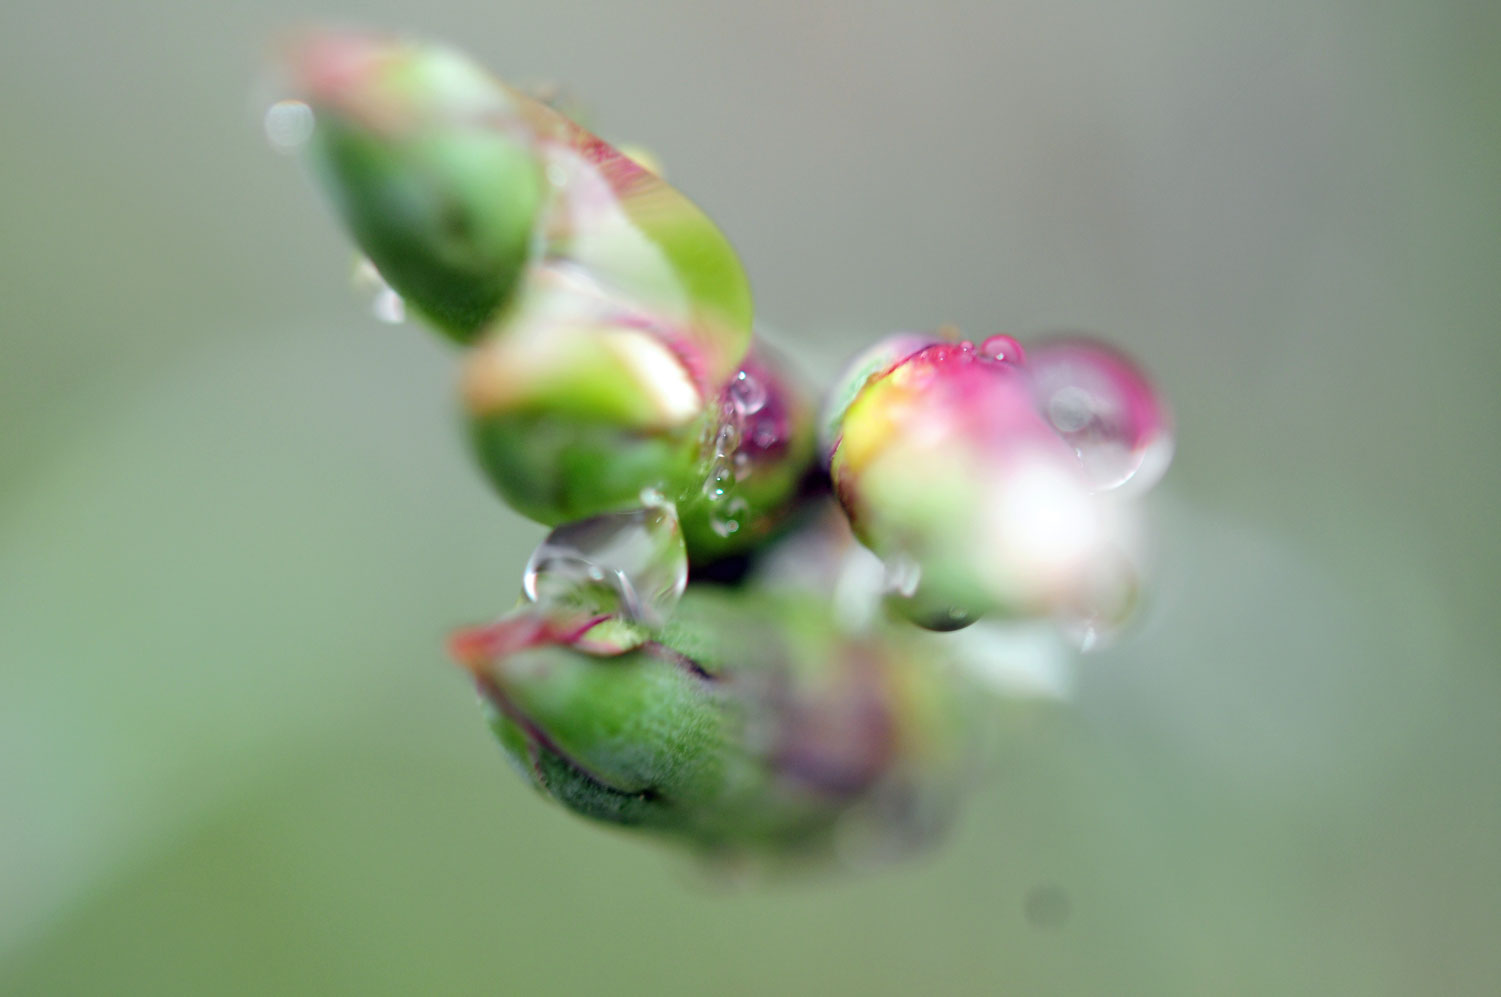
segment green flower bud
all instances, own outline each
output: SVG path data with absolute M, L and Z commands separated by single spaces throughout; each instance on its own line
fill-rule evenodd
M 972 749 L 973 725 L 952 676 L 910 630 L 851 637 L 831 628 L 828 602 L 806 593 L 689 589 L 670 623 L 621 647 L 615 618 L 530 606 L 492 626 L 461 633 L 452 642 L 453 653 L 475 676 L 499 741 L 538 790 L 585 817 L 667 835 L 712 851 L 808 852 L 826 850 L 840 830 L 857 824 L 895 839 L 921 838 L 947 823 Z
M 358 35 L 322 34 L 305 38 L 293 48 L 289 61 L 292 86 L 313 111 L 315 123 L 311 144 L 314 166 L 356 242 L 405 303 L 457 341 L 469 341 L 505 302 L 530 256 L 547 186 L 534 132 L 521 119 L 520 98 L 458 54 L 444 48 Z
M 716 417 L 706 424 L 693 488 L 677 502 L 692 558 L 698 563 L 745 550 L 764 542 L 783 525 L 815 456 L 814 407 L 806 388 L 776 352 L 757 343 L 719 394 L 713 409 Z

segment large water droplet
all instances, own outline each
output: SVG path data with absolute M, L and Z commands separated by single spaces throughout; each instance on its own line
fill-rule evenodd
M 289 99 L 276 102 L 267 109 L 263 119 L 263 125 L 266 136 L 274 150 L 284 153 L 294 153 L 311 138 L 314 128 L 314 113 L 309 105 L 299 100 Z
M 526 598 L 540 605 L 561 605 L 609 615 L 656 627 L 668 620 L 687 583 L 688 569 L 686 551 L 675 510 L 670 504 L 618 513 L 606 514 L 556 527 L 534 551 L 526 566 L 523 587 Z
M 1092 488 L 1097 490 L 1126 489 L 1133 492 L 1145 491 L 1161 477 L 1171 459 L 1173 444 L 1170 414 L 1145 374 L 1129 358 L 1107 345 L 1084 339 L 1068 339 L 1036 344 L 1028 351 L 1026 366 L 1031 374 L 1039 410 L 1080 456 Z
M 742 415 L 749 415 L 759 411 L 767 402 L 767 390 L 761 381 L 745 370 L 741 370 L 732 378 L 728 389 L 730 398 L 736 409 Z

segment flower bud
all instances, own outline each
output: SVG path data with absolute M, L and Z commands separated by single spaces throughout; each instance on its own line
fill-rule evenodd
M 357 244 L 405 303 L 457 341 L 469 341 L 502 306 L 530 256 L 547 188 L 535 134 L 521 119 L 521 98 L 451 49 L 371 36 L 332 33 L 307 36 L 292 47 L 287 63 L 291 86 L 313 110 L 313 164 Z
M 699 463 L 693 486 L 678 502 L 686 538 L 696 563 L 751 548 L 762 542 L 784 524 L 814 456 L 813 405 L 804 384 L 775 351 L 756 342 L 736 372 L 718 394 L 700 446 Z
M 702 388 L 675 345 L 675 336 L 604 294 L 574 271 L 536 266 L 529 272 L 505 323 L 469 352 L 465 360 L 461 391 L 469 419 L 475 455 L 483 471 L 513 508 L 534 520 L 551 525 L 637 506 L 644 491 L 653 490 L 672 498 L 692 488 L 700 461 L 700 440 L 711 417 Z
M 870 352 L 880 363 L 859 365 L 851 373 L 855 383 L 836 393 L 826 425 L 835 490 L 857 536 L 886 562 L 897 607 L 917 622 L 936 629 L 952 629 L 985 614 L 1044 615 L 1074 603 L 1076 589 L 1094 575 L 1093 566 L 1112 547 L 1111 512 L 1096 499 L 1078 456 L 1038 411 L 1031 381 L 1014 341 L 989 340 L 981 349 L 968 342 L 925 344 L 904 336 Z
M 969 755 L 974 730 L 950 675 L 896 632 L 859 640 L 835 632 L 825 600 L 804 594 L 690 590 L 670 623 L 622 650 L 615 631 L 596 643 L 592 634 L 609 629 L 613 619 L 529 607 L 490 626 L 461 633 L 452 640 L 453 654 L 474 674 L 499 741 L 538 790 L 585 817 L 653 831 L 714 851 L 806 852 L 827 849 L 842 826 L 862 820 L 892 838 L 912 838 L 947 823 Z

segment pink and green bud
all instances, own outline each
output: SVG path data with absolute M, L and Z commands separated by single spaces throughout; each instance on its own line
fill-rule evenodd
M 458 634 L 451 644 L 455 657 L 474 675 L 497 737 L 525 777 L 543 794 L 588 818 L 666 835 L 711 852 L 816 853 L 829 850 L 836 834 L 856 823 L 892 839 L 913 839 L 943 828 L 952 813 L 973 748 L 975 726 L 952 677 L 915 646 L 911 635 L 893 631 L 857 638 L 835 632 L 826 601 L 807 593 L 690 591 L 670 623 L 622 649 L 608 619 L 529 606 L 493 625 Z
M 713 407 L 714 417 L 705 424 L 693 488 L 678 500 L 683 526 L 694 561 L 702 562 L 755 547 L 768 539 L 783 525 L 814 459 L 814 406 L 805 386 L 789 369 L 786 361 L 770 348 L 755 343 L 740 367 L 720 391 Z
M 566 268 L 533 267 L 503 322 L 465 357 L 462 392 L 478 464 L 511 506 L 532 519 L 551 525 L 640 505 L 643 491 L 654 490 L 672 498 L 690 491 L 699 472 L 700 441 L 712 416 L 704 391 L 669 335 L 617 301 L 598 293 L 598 286 Z
M 357 244 L 405 303 L 453 339 L 471 340 L 502 306 L 530 258 L 549 189 L 534 132 L 520 120 L 521 98 L 451 49 L 373 36 L 329 33 L 306 36 L 289 49 L 287 70 L 292 91 L 313 110 L 311 149 L 314 167 Z
M 749 287 L 738 259 L 722 233 L 693 203 L 651 171 L 553 109 L 499 82 L 466 58 L 446 48 L 381 37 L 333 33 L 310 35 L 292 48 L 288 63 L 293 92 L 313 110 L 313 158 L 345 223 L 385 280 L 411 306 L 461 343 L 506 330 L 505 307 L 531 267 L 577 272 L 620 308 L 673 341 L 701 393 L 712 394 L 734 373 L 750 342 L 752 313 Z
M 1098 565 L 1115 551 L 1114 510 L 1100 500 L 1078 455 L 1039 411 L 1028 361 L 1010 337 L 994 337 L 978 347 L 969 342 L 939 342 L 891 360 L 914 341 L 904 336 L 873 352 L 883 363 L 862 365 L 852 372 L 857 383 L 836 394 L 826 428 L 833 485 L 858 537 L 887 563 L 896 607 L 915 621 L 937 629 L 953 629 L 986 614 L 1033 616 L 1068 612 L 1099 573 Z

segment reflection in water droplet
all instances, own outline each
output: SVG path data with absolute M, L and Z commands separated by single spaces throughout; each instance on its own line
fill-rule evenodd
M 759 411 L 767 402 L 767 392 L 765 386 L 756 378 L 745 370 L 740 370 L 731 381 L 728 389 L 731 401 L 740 415 L 749 415 Z
M 604 614 L 617 614 L 630 621 L 659 626 L 669 618 L 686 585 L 689 566 L 675 510 L 669 505 L 598 516 L 556 527 L 536 548 L 526 566 L 523 587 L 526 599 L 543 606 L 566 606 Z
M 1036 344 L 1028 354 L 1027 367 L 1032 377 L 1039 409 L 1080 456 L 1093 489 L 1103 491 L 1121 488 L 1129 483 L 1131 492 L 1141 492 L 1157 482 L 1170 461 L 1173 447 L 1171 420 L 1167 408 L 1143 372 L 1127 357 L 1109 346 L 1080 338 Z
M 291 153 L 296 151 L 310 139 L 314 129 L 314 114 L 310 106 L 299 100 L 289 99 L 276 102 L 267 109 L 263 119 L 263 125 L 266 136 L 274 150 L 284 153 Z

